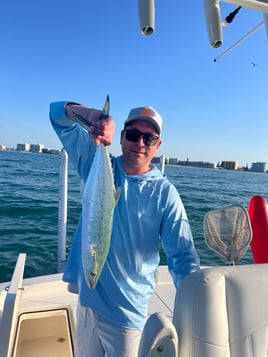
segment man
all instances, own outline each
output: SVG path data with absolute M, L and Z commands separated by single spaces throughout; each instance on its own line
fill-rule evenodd
M 99 280 L 95 289 L 89 289 L 85 280 L 81 263 L 81 217 L 77 228 L 65 271 L 63 280 L 78 287 L 79 301 L 77 316 L 77 356 L 107 357 L 133 357 L 137 356 L 141 332 L 147 316 L 147 304 L 154 291 L 154 277 L 159 261 L 159 246 L 160 240 L 167 256 L 169 270 L 177 288 L 185 276 L 199 268 L 199 260 L 195 250 L 191 231 L 185 210 L 176 188 L 151 164 L 151 160 L 156 153 L 161 144 L 162 118 L 152 107 L 142 107 L 131 110 L 122 130 L 120 141 L 123 155 L 111 158 L 116 189 L 121 188 L 120 198 L 115 208 L 111 244 L 108 256 Z M 52 125 L 68 153 L 69 157 L 81 178 L 86 182 L 97 144 L 111 145 L 115 126 L 112 117 L 99 121 L 102 111 L 69 102 L 51 103 L 50 114 Z M 90 134 L 77 123 L 73 112 L 85 118 L 91 125 Z

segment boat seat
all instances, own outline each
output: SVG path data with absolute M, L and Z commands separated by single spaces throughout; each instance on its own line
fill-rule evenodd
M 178 353 L 172 348 L 168 349 L 166 345 L 159 348 L 158 338 L 173 343 L 176 337 L 170 338 L 170 327 L 167 333 L 163 334 L 167 330 L 166 326 L 172 323 L 169 319 L 164 326 L 155 322 L 160 314 L 154 314 L 148 319 L 143 332 L 139 353 L 139 357 L 159 356 L 174 357 L 268 357 L 268 264 L 229 266 L 206 268 L 187 276 L 183 281 L 176 295 L 174 309 L 173 324 L 177 332 L 178 344 Z M 148 340 L 153 342 L 153 346 L 145 343 L 148 326 L 152 337 Z
M 143 357 L 172 356 L 177 356 L 178 352 L 178 336 L 175 327 L 172 323 L 164 314 L 160 313 L 155 313 L 150 316 L 147 321 L 144 329 L 142 335 L 139 348 L 139 357 Z

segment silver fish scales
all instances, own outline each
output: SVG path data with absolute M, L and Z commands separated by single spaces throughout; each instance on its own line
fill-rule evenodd
M 108 254 L 111 240 L 114 209 L 120 195 L 120 187 L 116 192 L 114 184 L 114 179 L 108 149 L 109 148 L 101 144 L 96 147 L 96 151 L 84 189 L 82 201 L 82 240 L 81 244 L 82 258 L 82 264 L 85 278 L 87 283 L 90 288 L 94 289 L 98 281 Z M 92 126 L 86 119 L 75 113 L 73 113 L 78 123 L 88 131 L 92 133 Z M 104 120 L 108 117 L 110 104 L 109 100 L 109 96 L 107 96 L 100 120 Z
M 97 146 L 95 155 L 83 193 L 82 208 L 82 261 L 85 278 L 90 288 L 95 288 L 102 271 L 109 250 L 112 232 L 113 216 L 114 209 L 120 194 L 120 189 L 116 191 L 115 188 L 108 148 L 101 144 Z

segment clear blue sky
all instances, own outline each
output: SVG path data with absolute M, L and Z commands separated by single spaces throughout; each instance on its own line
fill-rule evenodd
M 107 92 L 111 99 L 111 112 L 116 122 L 116 132 L 111 150 L 115 154 L 120 154 L 119 133 L 131 107 L 145 105 L 151 105 L 161 113 L 164 120 L 163 141 L 159 154 L 182 159 L 216 162 L 224 160 L 237 160 L 240 166 L 257 161 L 268 161 L 267 85 L 268 81 L 268 41 L 264 27 L 216 63 L 212 60 L 263 20 L 261 13 L 243 8 L 232 25 L 224 29 L 224 43 L 221 49 L 210 49 L 206 27 L 202 0 L 156 0 L 156 12 L 155 33 L 147 38 L 140 34 L 136 0 L 48 0 L 44 1 L 30 0 L 2 1 L 0 19 L 1 64 L 0 69 L 0 144 L 15 148 L 17 143 L 43 143 L 46 147 L 61 148 L 60 143 L 51 127 L 48 117 L 50 102 L 62 100 L 71 100 L 93 107 L 102 108 Z M 226 16 L 236 6 L 221 3 L 222 15 Z

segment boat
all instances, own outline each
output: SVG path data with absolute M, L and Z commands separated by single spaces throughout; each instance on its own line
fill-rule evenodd
M 68 357 L 75 356 L 74 346 L 77 294 L 69 293 L 67 284 L 62 281 L 62 274 L 55 274 L 22 280 L 26 256 L 25 254 L 20 254 L 18 258 L 11 282 L 0 284 L 0 347 L 0 357 L 14 356 L 27 357 L 35 356 L 44 357 L 61 356 Z M 155 293 L 150 302 L 148 314 L 151 314 L 156 311 L 162 312 L 167 318 L 171 319 L 172 317 L 175 294 L 175 289 L 170 276 L 165 266 L 159 267 Z
M 246 210 L 240 206 L 231 206 L 210 212 L 204 218 L 204 226 L 208 246 L 219 253 L 227 265 L 216 267 L 205 267 L 185 278 L 179 290 L 176 291 L 166 266 L 160 266 L 157 272 L 155 292 L 149 303 L 148 318 L 142 335 L 138 357 L 158 356 L 173 357 L 263 357 L 268 356 L 268 306 L 267 302 L 268 288 L 268 263 L 243 265 L 235 265 L 249 247 L 252 234 L 250 221 Z M 67 284 L 62 281 L 62 273 L 23 279 L 26 255 L 22 252 L 18 257 L 11 281 L 0 284 L 0 357 L 30 357 L 75 356 L 75 339 L 77 294 L 69 292 Z M 219 0 L 204 0 L 206 16 L 212 47 L 219 47 L 222 43 Z M 150 35 L 154 30 L 152 11 L 153 7 L 153 0 L 139 0 L 141 31 L 146 35 Z M 228 2 L 263 12 L 265 25 L 268 29 L 267 22 L 268 4 L 266 0 L 233 0 Z M 65 253 L 64 236 L 65 214 L 63 194 L 60 199 L 61 218 L 59 227 L 62 232 L 58 252 L 59 266 L 63 262 Z M 66 192 L 64 184 L 61 191 Z
M 251 241 L 252 233 L 249 217 L 246 209 L 238 204 L 209 212 L 204 216 L 204 229 L 207 245 L 220 254 L 227 266 L 211 267 L 204 267 L 200 270 L 187 276 L 182 283 L 180 289 L 176 291 L 166 266 L 159 266 L 156 276 L 155 292 L 149 303 L 148 316 L 142 335 L 139 350 L 139 357 L 159 356 L 172 357 L 213 357 L 228 356 L 259 357 L 268 355 L 268 306 L 267 302 L 268 286 L 268 264 L 234 265 L 245 253 Z M 75 356 L 75 338 L 77 295 L 68 291 L 68 285 L 62 281 L 62 274 L 55 274 L 23 280 L 23 276 L 26 254 L 20 254 L 10 283 L 0 283 L 0 357 L 63 356 Z
M 27 258 L 25 253 L 20 253 L 10 282 L 0 283 L 0 357 L 32 357 L 62 356 L 67 357 L 75 356 L 75 343 L 76 310 L 78 298 L 77 293 L 71 293 L 67 283 L 62 281 L 62 273 L 53 274 L 31 278 L 23 279 L 25 263 Z M 68 171 L 68 156 L 64 148 L 60 154 L 59 196 L 58 235 L 58 271 L 63 271 L 66 255 L 67 201 Z M 156 311 L 160 312 L 171 321 L 172 317 L 175 295 L 175 288 L 166 266 L 160 266 L 156 275 L 156 287 L 155 292 L 149 303 L 148 316 Z M 161 156 L 160 169 L 164 172 L 165 157 Z

